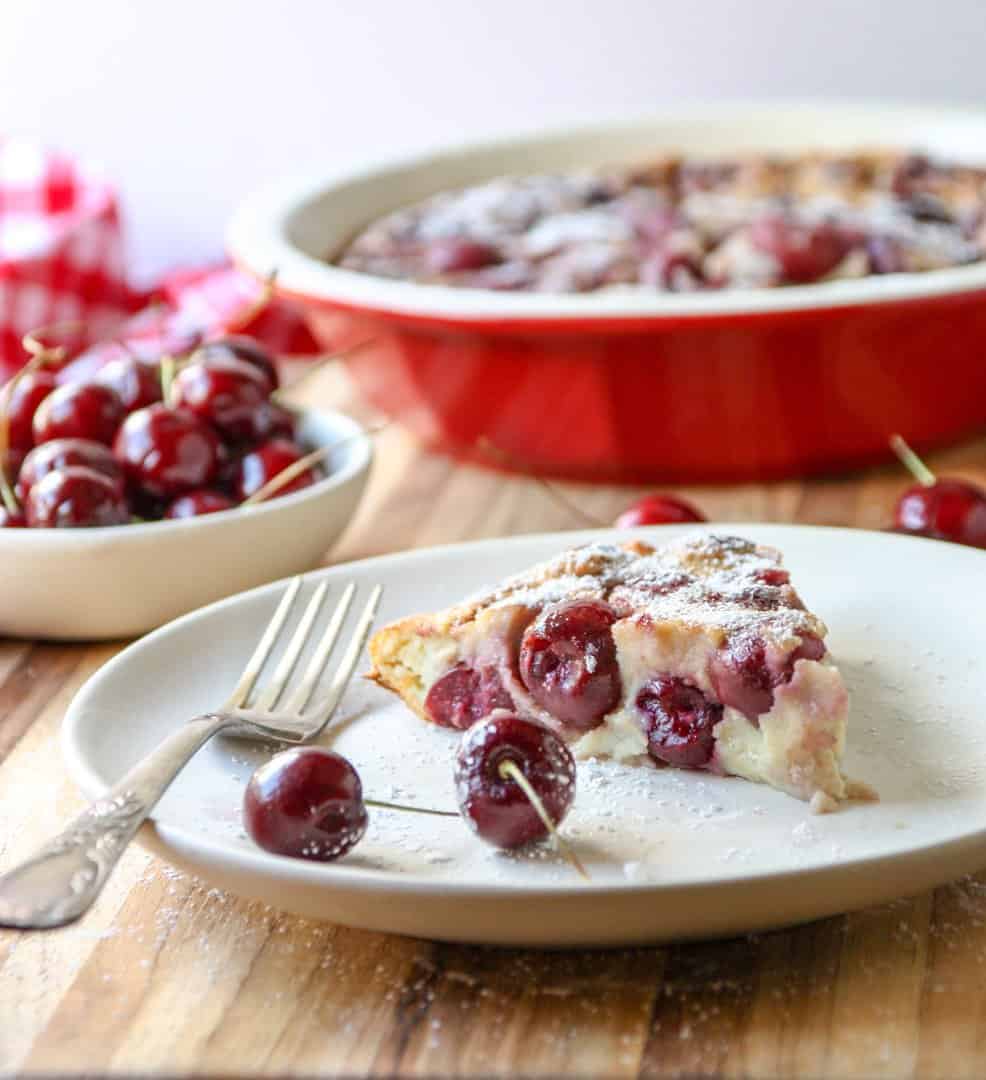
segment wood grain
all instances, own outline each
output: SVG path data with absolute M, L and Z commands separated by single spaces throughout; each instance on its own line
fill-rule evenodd
M 9 1074 L 153 1073 L 217 1075 L 599 1076 L 950 1077 L 986 1075 L 986 873 L 919 897 L 791 930 L 714 943 L 607 952 L 543 953 L 439 945 L 309 922 L 221 893 L 172 870 L 135 847 L 127 854 L 96 907 L 82 924 L 47 934 L 0 933 L 0 1071 Z M 377 436 L 378 458 L 365 502 L 328 560 L 337 562 L 420 545 L 581 526 L 581 522 L 530 479 L 456 465 L 424 450 L 393 425 Z M 58 759 L 57 728 L 72 694 L 119 646 L 69 646 L 0 641 L 0 866 L 12 865 L 57 828 L 79 803 Z M 716 521 L 764 520 L 883 527 L 903 481 L 899 469 L 799 483 L 685 490 Z M 564 492 L 594 517 L 610 521 L 636 494 L 633 490 L 565 485 Z M 931 459 L 941 471 L 986 482 L 986 441 L 966 443 Z M 343 375 L 331 370 L 305 385 L 304 398 L 361 412 Z

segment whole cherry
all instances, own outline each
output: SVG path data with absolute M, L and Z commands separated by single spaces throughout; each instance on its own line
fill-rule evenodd
M 243 501 L 258 492 L 271 480 L 289 466 L 300 460 L 304 455 L 304 451 L 294 443 L 284 439 L 273 439 L 255 448 L 242 456 L 232 467 L 230 485 L 234 498 Z M 317 478 L 313 469 L 308 469 L 286 485 L 276 494 L 281 495 L 302 489 L 314 483 Z
M 919 483 L 905 490 L 897 500 L 893 524 L 898 531 L 986 549 L 986 490 L 974 484 L 955 479 L 938 479 L 898 434 L 891 438 L 891 446 Z
M 161 370 L 159 365 L 132 357 L 123 357 L 109 362 L 99 370 L 95 377 L 95 381 L 114 390 L 122 403 L 127 414 L 162 400 Z
M 216 476 L 219 468 L 222 450 L 219 438 L 212 428 L 193 414 L 181 409 L 171 409 L 162 404 L 155 404 L 130 414 L 121 426 L 114 443 L 114 455 L 121 464 L 129 484 L 156 499 L 169 499 L 191 490 L 208 486 Z
M 132 516 L 118 483 L 96 470 L 80 466 L 69 466 L 48 473 L 33 485 L 26 500 L 25 509 L 27 524 L 33 528 L 63 528 L 112 526 L 126 524 Z
M 269 386 L 269 392 L 276 390 L 280 384 L 277 368 L 272 355 L 254 339 L 244 335 L 229 335 L 204 344 L 198 347 L 189 358 L 189 364 L 201 363 L 207 365 L 215 363 L 241 362 L 253 367 L 265 376 Z
M 829 273 L 844 259 L 853 246 L 852 239 L 846 232 L 829 223 L 806 223 L 781 214 L 769 213 L 755 220 L 748 229 L 751 245 L 776 260 L 781 280 L 793 283 L 806 283 L 815 281 Z
M 665 494 L 650 494 L 639 499 L 620 514 L 614 523 L 617 528 L 628 528 L 642 526 L 687 523 L 701 523 L 707 520 L 701 512 L 689 502 L 679 497 Z
M 575 793 L 575 762 L 565 743 L 543 725 L 505 710 L 498 710 L 471 727 L 463 736 L 455 759 L 454 776 L 458 802 L 463 817 L 480 837 L 497 847 L 511 849 L 544 838 L 561 823 L 571 806 Z
M 34 484 L 50 472 L 72 466 L 82 466 L 99 472 L 115 482 L 122 492 L 123 486 L 123 471 L 109 447 L 101 443 L 82 439 L 55 439 L 35 447 L 24 459 L 18 478 L 18 488 L 22 498 L 26 498 Z
M 190 363 L 179 371 L 172 384 L 172 404 L 185 409 L 216 428 L 226 439 L 234 441 L 255 441 L 261 433 L 256 414 L 266 403 L 270 390 L 267 378 L 259 368 L 234 359 L 226 359 L 203 363 Z
M 33 426 L 34 415 L 40 405 L 58 386 L 54 374 L 45 370 L 35 370 L 16 377 L 16 381 L 10 389 L 4 406 L 8 427 L 8 446 L 26 453 L 34 445 Z
M 70 383 L 58 387 L 45 398 L 35 413 L 32 425 L 35 445 L 60 438 L 87 439 L 110 446 L 126 413 L 123 404 L 114 389 L 99 383 Z
M 210 489 L 200 489 L 180 496 L 171 502 L 165 509 L 163 517 L 170 520 L 198 517 L 234 508 L 236 504 L 227 496 L 221 492 Z
M 243 805 L 244 823 L 251 838 L 263 849 L 276 854 L 318 861 L 332 861 L 346 853 L 358 843 L 366 831 L 368 819 L 360 778 L 350 761 L 335 752 L 318 747 L 302 747 L 281 752 L 256 770 L 246 788 Z

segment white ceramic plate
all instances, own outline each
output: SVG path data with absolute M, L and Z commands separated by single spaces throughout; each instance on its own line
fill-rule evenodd
M 271 749 L 220 741 L 206 747 L 164 798 L 144 839 L 162 857 L 216 884 L 298 913 L 371 929 L 457 941 L 545 946 L 612 945 L 725 935 L 803 921 L 919 891 L 986 865 L 986 624 L 983 619 L 986 553 L 937 542 L 855 530 L 744 525 L 715 527 L 780 546 L 803 597 L 830 624 L 830 646 L 850 687 L 852 703 L 847 772 L 876 786 L 883 800 L 816 817 L 791 797 L 737 779 L 595 762 L 581 764 L 577 798 L 564 830 L 591 868 L 592 882 L 585 885 L 553 851 L 504 856 L 479 842 L 459 820 L 371 810 L 371 826 L 362 844 L 337 864 L 324 865 L 272 856 L 253 847 L 240 826 L 240 802 L 245 781 Z M 224 699 L 283 588 L 276 584 L 221 602 L 163 628 L 125 650 L 92 678 L 71 704 L 63 741 L 71 771 L 88 794 L 96 795 L 173 726 Z M 451 760 L 456 734 L 422 724 L 380 689 L 364 681 L 352 686 L 328 741 L 353 760 L 369 796 L 452 809 Z M 390 556 L 313 573 L 333 583 L 385 584 L 381 620 L 437 607 L 596 533 L 573 533 L 490 541 Z M 662 541 L 687 529 L 641 530 Z

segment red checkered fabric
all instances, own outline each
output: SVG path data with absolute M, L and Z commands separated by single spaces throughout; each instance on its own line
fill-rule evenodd
M 25 361 L 22 336 L 40 327 L 79 320 L 84 328 L 75 343 L 85 351 L 64 373 L 72 376 L 105 362 L 106 357 L 128 351 L 151 355 L 187 348 L 197 342 L 233 330 L 249 333 L 279 354 L 306 355 L 318 350 L 299 313 L 278 300 L 257 311 L 264 286 L 225 264 L 170 274 L 151 292 L 134 290 L 128 283 L 118 202 L 113 187 L 97 174 L 62 155 L 46 151 L 27 139 L 0 139 L 0 374 L 9 375 Z

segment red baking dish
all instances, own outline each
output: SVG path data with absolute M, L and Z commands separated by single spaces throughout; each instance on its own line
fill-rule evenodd
M 249 199 L 232 222 L 228 241 L 235 261 L 260 276 L 277 269 L 277 290 L 302 304 L 314 333 L 327 349 L 368 341 L 345 361 L 367 398 L 431 444 L 459 456 L 587 481 L 736 481 L 769 479 L 850 468 L 886 459 L 888 434 L 898 430 L 919 448 L 938 445 L 986 427 L 986 263 L 921 273 L 891 275 L 783 288 L 682 294 L 611 290 L 576 296 L 455 289 L 376 278 L 325 263 L 361 225 L 400 205 L 500 174 L 626 162 L 665 151 L 710 155 L 746 152 L 904 148 L 980 164 L 986 159 L 986 111 L 841 105 L 688 107 L 628 123 L 505 140 L 277 188 Z

